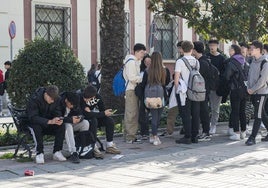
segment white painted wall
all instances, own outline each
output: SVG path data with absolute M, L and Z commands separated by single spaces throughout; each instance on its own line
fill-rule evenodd
M 181 40 L 185 40 L 192 41 L 192 34 L 193 32 L 191 28 L 188 28 L 188 26 L 185 19 L 183 19 L 183 28 L 182 26 L 183 30 L 183 39 Z
M 91 63 L 91 36 L 90 11 L 90 1 L 86 0 L 79 0 L 79 2 L 77 5 L 77 14 L 78 24 L 77 22 L 78 28 L 78 58 L 81 64 L 84 66 L 85 70 L 86 71 L 90 69 Z
M 134 19 L 135 37 L 135 43 L 140 43 L 147 44 L 146 37 L 146 5 L 145 0 L 135 0 L 134 3 L 134 13 L 135 21 Z
M 1 2 L 0 11 L 0 29 L 1 27 L 0 34 L 0 69 L 4 70 L 4 68 L 3 63 L 8 60 L 10 60 L 10 39 L 9 35 L 8 30 L 9 25 L 12 20 L 15 22 L 16 26 L 16 36 L 13 40 L 13 59 L 17 54 L 19 49 L 23 48 L 24 44 L 24 32 L 23 11 L 23 1 L 19 0 L 11 0 L 9 1 L 5 1 L 5 3 Z

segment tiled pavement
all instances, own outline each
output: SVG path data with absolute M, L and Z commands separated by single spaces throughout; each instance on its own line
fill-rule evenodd
M 115 139 L 118 146 L 122 151 L 124 157 L 118 160 L 112 159 L 113 155 L 105 155 L 105 160 L 84 160 L 79 164 L 73 164 L 69 162 L 56 162 L 51 160 L 51 146 L 47 146 L 48 150 L 46 153 L 46 164 L 42 165 L 37 165 L 33 162 L 21 163 L 11 160 L 0 160 L 0 186 L 9 188 L 22 187 L 107 187 L 169 187 L 201 187 L 205 188 L 212 187 L 234 188 L 250 187 L 259 188 L 268 186 L 268 150 L 267 143 L 262 143 L 252 146 L 245 146 L 244 141 L 240 141 L 234 142 L 229 140 L 226 134 L 227 125 L 223 124 L 218 127 L 217 133 L 210 142 L 204 142 L 196 144 L 186 145 L 176 145 L 173 137 L 160 139 L 164 143 L 159 146 L 153 146 L 148 143 L 138 144 L 125 144 L 121 137 Z M 23 173 L 25 169 L 30 169 L 35 171 L 35 176 L 25 177 Z M 179 138 L 179 135 L 174 136 Z

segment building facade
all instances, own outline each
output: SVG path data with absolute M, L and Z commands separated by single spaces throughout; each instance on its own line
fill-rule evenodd
M 10 0 L 2 0 L 0 8 L 0 56 L 1 68 L 4 62 L 11 59 L 11 41 L 9 36 L 8 27 L 11 21 L 14 21 L 16 25 L 16 37 L 12 40 L 13 48 L 12 53 L 14 58 L 20 49 L 22 49 L 27 41 L 32 40 L 36 37 L 41 37 L 47 39 L 59 38 L 69 45 L 73 50 L 84 67 L 86 71 L 90 68 L 91 64 L 100 62 L 100 57 L 101 53 L 100 49 L 99 20 L 99 11 L 101 7 L 101 0 Z M 172 18 L 168 23 L 160 16 L 152 14 L 147 8 L 147 0 L 125 0 L 125 54 L 131 53 L 132 48 L 135 43 L 142 43 L 146 45 L 148 50 L 153 49 L 162 52 L 163 57 L 166 64 L 171 70 L 178 55 L 177 52 L 176 43 L 181 40 L 196 40 L 198 37 L 193 30 L 188 28 L 185 20 L 177 17 Z

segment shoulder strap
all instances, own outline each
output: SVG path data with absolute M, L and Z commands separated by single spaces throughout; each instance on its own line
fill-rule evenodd
M 96 78 L 98 79 L 101 73 L 101 71 L 97 76 Z
M 189 70 L 190 71 L 192 71 L 192 68 L 190 64 L 186 58 L 184 57 L 180 58 L 182 59 L 186 66 Z
M 260 71 L 262 71 L 264 64 L 268 62 L 267 61 L 265 58 L 261 63 Z
M 124 66 L 131 60 L 135 60 L 133 58 L 129 58 L 125 63 Z M 128 79 L 125 87 L 126 89 L 129 83 L 129 80 Z

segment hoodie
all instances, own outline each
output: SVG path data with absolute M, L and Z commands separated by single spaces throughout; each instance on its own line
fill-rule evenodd
M 42 87 L 38 89 L 37 90 L 30 98 L 26 108 L 27 114 L 32 125 L 38 124 L 43 126 L 46 127 L 48 126 L 48 121 L 54 118 L 55 117 L 61 117 L 62 115 L 60 104 L 60 98 L 56 99 L 54 103 L 50 104 L 47 103 L 44 98 L 44 94 L 46 90 L 46 89 Z
M 267 86 L 268 78 L 268 63 L 264 63 L 262 70 L 261 69 L 261 65 L 262 61 L 266 59 L 264 55 L 257 59 L 255 57 L 250 65 L 247 88 L 252 90 L 253 92 L 253 94 L 259 94 L 264 95 L 268 94 L 268 84 Z
M 140 61 L 138 61 L 134 55 L 127 55 L 124 61 L 124 69 L 123 74 L 125 81 L 126 79 L 127 86 L 126 90 L 134 90 L 137 84 L 137 83 L 141 83 L 142 79 L 142 77 L 140 73 Z M 129 60 L 130 59 L 132 60 Z

